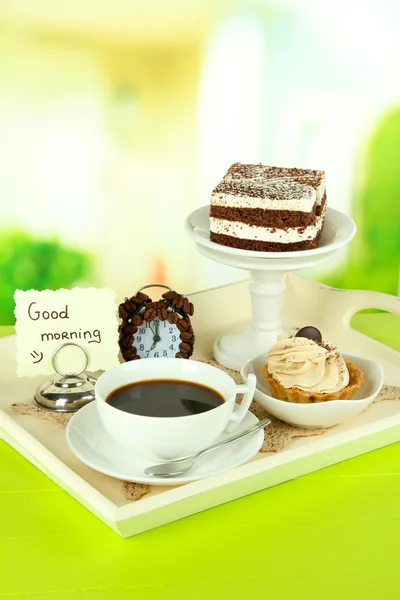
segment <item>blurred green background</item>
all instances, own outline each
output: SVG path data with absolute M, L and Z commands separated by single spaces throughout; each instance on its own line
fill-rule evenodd
M 326 170 L 328 204 L 353 216 L 359 233 L 341 258 L 311 275 L 334 287 L 369 289 L 399 295 L 400 219 L 400 97 L 398 29 L 400 2 L 364 0 L 362 20 L 357 6 L 347 5 L 344 20 L 342 2 L 208 0 L 198 3 L 176 0 L 126 3 L 122 0 L 78 3 L 55 3 L 48 0 L 18 1 L 0 4 L 0 273 L 0 324 L 14 323 L 14 289 L 40 289 L 92 285 L 112 287 L 120 299 L 150 281 L 164 282 L 186 293 L 244 279 L 244 272 L 214 263 L 199 255 L 184 231 L 183 220 L 194 209 L 209 202 L 210 193 L 231 163 L 240 161 Z
M 383 119 L 374 132 L 366 152 L 365 167 L 366 175 L 364 184 L 355 196 L 352 208 L 353 217 L 358 226 L 358 233 L 350 248 L 347 262 L 341 267 L 320 280 L 334 287 L 340 287 L 348 289 L 363 289 L 379 291 L 395 295 L 399 295 L 400 250 L 400 107 L 390 111 Z
M 15 323 L 14 312 L 15 306 L 13 296 L 16 289 L 28 290 L 33 289 L 40 290 L 66 288 L 93 280 L 92 275 L 92 266 L 93 260 L 91 256 L 74 248 L 69 248 L 63 245 L 56 239 L 42 239 L 34 237 L 22 231 L 12 230 L 2 232 L 0 239 L 0 325 L 9 325 Z

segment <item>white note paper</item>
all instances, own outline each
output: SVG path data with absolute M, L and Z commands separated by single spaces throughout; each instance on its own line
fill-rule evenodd
M 104 370 L 113 366 L 119 364 L 118 325 L 116 295 L 112 289 L 76 288 L 69 290 L 65 289 L 40 291 L 32 290 L 26 291 L 16 290 L 14 297 L 16 304 L 15 310 L 16 320 L 18 376 L 31 376 L 53 374 L 54 370 L 51 363 L 52 354 L 57 347 L 66 342 L 73 342 L 85 348 L 89 356 L 88 371 Z M 64 373 L 76 372 L 83 366 L 84 360 L 83 352 L 79 348 L 67 347 L 57 354 L 57 365 Z

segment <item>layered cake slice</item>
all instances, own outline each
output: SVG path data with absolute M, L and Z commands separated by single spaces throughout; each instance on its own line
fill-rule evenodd
M 273 167 L 261 165 L 235 163 L 229 169 L 222 180 L 212 192 L 210 214 L 210 240 L 229 247 L 259 251 L 287 251 L 311 249 L 317 247 L 324 224 L 326 205 L 325 176 L 323 171 L 305 169 Z

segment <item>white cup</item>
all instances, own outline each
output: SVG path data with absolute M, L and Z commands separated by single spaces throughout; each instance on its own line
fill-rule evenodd
M 247 413 L 255 392 L 256 380 L 255 375 L 249 375 L 246 384 L 237 385 L 232 378 L 220 369 L 198 361 L 172 358 L 149 358 L 120 364 L 104 372 L 98 379 L 95 386 L 95 400 L 100 419 L 106 431 L 117 442 L 130 447 L 145 459 L 158 461 L 176 459 L 199 451 L 210 445 L 225 431 L 231 432 L 237 427 Z M 129 384 L 158 379 L 181 380 L 207 386 L 219 392 L 225 400 L 222 404 L 205 412 L 186 416 L 172 417 L 157 417 L 137 415 L 120 410 L 106 402 L 108 395 L 118 388 Z M 235 404 L 236 394 L 244 394 L 241 404 Z

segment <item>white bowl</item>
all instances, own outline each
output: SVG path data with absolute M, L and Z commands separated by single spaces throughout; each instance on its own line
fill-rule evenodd
M 366 409 L 373 401 L 379 392 L 383 384 L 383 369 L 381 365 L 374 361 L 343 354 L 362 370 L 365 380 L 351 400 L 335 400 L 312 404 L 300 404 L 279 400 L 272 397 L 268 384 L 262 374 L 262 370 L 266 363 L 266 357 L 265 353 L 248 361 L 241 370 L 242 379 L 246 382 L 249 374 L 254 373 L 257 379 L 256 389 L 254 399 L 260 405 L 271 415 L 294 426 L 309 428 L 328 428 L 343 422 L 357 415 Z

